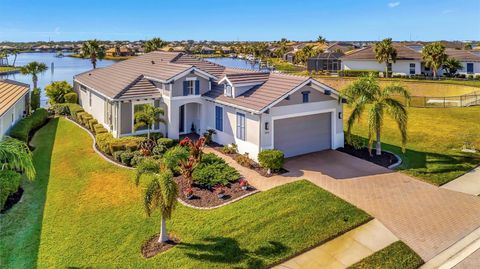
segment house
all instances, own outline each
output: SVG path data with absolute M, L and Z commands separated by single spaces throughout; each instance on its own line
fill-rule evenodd
M 214 49 L 206 46 L 202 46 L 200 52 L 202 54 L 213 54 L 217 51 Z
M 102 124 L 116 137 L 142 134 L 147 133 L 146 129 L 134 130 L 134 112 L 141 111 L 146 103 L 165 109 L 165 124 L 156 124 L 151 131 L 161 132 L 168 137 L 176 139 L 183 135 L 194 133 L 202 134 L 209 129 L 217 130 L 212 140 L 220 144 L 237 144 L 240 153 L 248 153 L 254 160 L 262 149 L 281 149 L 288 157 L 326 149 L 333 149 L 343 146 L 342 104 L 338 100 L 339 96 L 337 91 L 322 83 L 309 77 L 227 68 L 184 53 L 156 51 L 106 67 L 85 72 L 74 77 L 74 89 L 79 95 L 79 101 L 82 107 Z
M 405 45 L 401 44 L 395 44 L 394 46 L 397 52 L 397 59 L 395 63 L 391 63 L 390 69 L 393 74 L 408 75 L 417 75 L 421 74 L 431 76 L 432 72 L 430 68 L 426 67 L 422 59 L 421 48 L 422 50 L 421 44 L 409 44 Z M 375 55 L 374 46 L 370 46 L 348 53 L 341 57 L 341 70 L 372 70 L 381 72 L 385 72 L 386 64 L 377 62 Z M 452 49 L 447 48 L 445 51 L 448 56 L 459 60 L 464 68 L 462 70 L 458 70 L 457 74 L 480 74 L 480 56 L 473 53 L 471 51 Z M 437 74 L 442 75 L 445 70 L 439 69 Z
M 0 139 L 7 133 L 11 126 L 13 126 L 17 121 L 21 119 L 27 114 L 29 105 L 29 95 L 30 85 L 11 80 L 4 79 L 6 80 L 0 80 Z
M 344 42 L 336 42 L 331 44 L 325 48 L 325 52 L 330 52 L 345 53 L 352 50 L 356 49 L 356 48 L 352 43 Z
M 341 58 L 344 54 L 345 53 L 337 52 L 327 52 L 323 53 L 319 53 L 317 56 L 307 59 L 307 69 L 309 72 L 312 71 L 325 71 L 335 73 L 341 70 Z
M 113 47 L 105 51 L 105 55 L 109 57 L 121 57 L 130 56 L 134 55 L 134 52 L 129 48 L 125 46 L 121 46 L 123 47 Z

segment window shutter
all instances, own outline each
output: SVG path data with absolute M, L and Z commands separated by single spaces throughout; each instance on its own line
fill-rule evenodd
M 189 91 L 188 86 L 188 81 L 183 81 L 183 96 L 187 96 L 189 94 L 188 89 Z
M 200 82 L 199 80 L 195 80 L 195 95 L 199 95 L 200 93 Z

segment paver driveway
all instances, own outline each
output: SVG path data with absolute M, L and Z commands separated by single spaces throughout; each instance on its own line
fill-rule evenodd
M 290 181 L 296 178 L 305 178 L 364 210 L 379 220 L 399 238 L 407 244 L 426 261 L 432 258 L 480 226 L 480 198 L 473 196 L 437 187 L 398 172 L 394 172 L 390 170 L 334 150 L 329 150 L 287 159 L 285 166 L 289 173 L 267 179 L 274 181 Z

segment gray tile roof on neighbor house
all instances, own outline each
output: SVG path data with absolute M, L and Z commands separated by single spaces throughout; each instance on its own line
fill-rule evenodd
M 376 60 L 374 46 L 371 46 L 356 50 L 342 57 L 342 60 Z M 422 54 L 412 49 L 402 45 L 395 44 L 394 46 L 397 51 L 397 60 L 422 60 Z
M 18 101 L 29 92 L 30 86 L 26 84 L 11 80 L 6 79 L 4 80 L 0 80 L 0 117 L 6 112 Z
M 447 48 L 446 51 L 447 55 L 456 59 L 460 61 L 480 61 L 480 56 L 475 54 L 470 51 L 463 50 L 451 49 Z

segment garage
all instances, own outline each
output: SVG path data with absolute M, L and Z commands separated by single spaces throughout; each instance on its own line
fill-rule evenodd
M 316 114 L 278 119 L 274 120 L 274 148 L 283 151 L 286 157 L 290 157 L 322 150 L 330 149 L 332 144 L 332 134 L 331 113 L 319 113 L 321 114 Z

